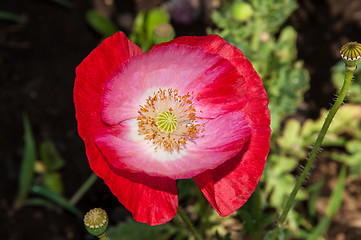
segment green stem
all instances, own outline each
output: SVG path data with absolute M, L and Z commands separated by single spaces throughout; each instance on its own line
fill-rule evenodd
M 72 205 L 76 205 L 77 203 L 89 189 L 95 182 L 98 178 L 98 176 L 94 173 L 92 173 L 88 179 L 83 184 L 72 197 L 69 201 L 70 204 Z
M 258 185 L 255 190 L 254 192 L 255 196 L 255 208 L 254 210 L 255 214 L 255 218 L 257 231 L 253 233 L 253 236 L 255 240 L 259 240 L 261 239 L 261 235 L 260 235 L 262 231 L 261 228 L 261 210 L 262 212 L 261 205 L 261 199 L 260 186 Z
M 310 155 L 309 156 L 307 163 L 304 169 L 298 179 L 295 186 L 290 195 L 287 201 L 284 209 L 278 221 L 276 228 L 273 233 L 271 240 L 275 240 L 277 237 L 281 228 L 286 221 L 288 213 L 294 204 L 296 195 L 299 190 L 304 182 L 315 160 L 317 154 L 321 146 L 322 142 L 333 119 L 336 113 L 343 102 L 348 92 L 348 90 L 352 80 L 353 74 L 357 67 L 346 67 L 346 74 L 344 83 L 340 91 L 340 93 L 335 103 L 329 112 L 320 131 Z
M 100 240 L 109 240 L 111 239 L 107 237 L 105 232 L 103 233 L 102 234 L 97 236 L 99 239 Z
M 202 238 L 197 231 L 194 226 L 191 222 L 189 218 L 188 218 L 186 214 L 181 207 L 178 206 L 178 213 L 179 215 L 187 226 L 197 240 L 203 240 Z

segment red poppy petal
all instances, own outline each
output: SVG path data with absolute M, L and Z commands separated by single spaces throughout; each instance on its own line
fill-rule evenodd
M 252 131 L 250 140 L 239 154 L 213 170 L 209 170 L 194 177 L 197 184 L 205 196 L 208 200 L 221 216 L 226 216 L 233 212 L 244 204 L 253 192 L 262 174 L 264 165 L 269 151 L 270 127 L 270 116 L 268 108 L 268 99 L 261 80 L 249 62 L 240 50 L 225 41 L 217 35 L 211 35 L 203 37 L 181 37 L 176 39 L 169 43 L 161 44 L 166 45 L 172 43 L 184 44 L 194 46 L 202 47 L 212 53 L 218 54 L 225 59 L 231 62 L 243 78 L 243 82 L 239 87 L 239 91 L 247 101 L 241 111 L 246 115 Z
M 250 149 L 250 145 L 244 147 L 244 149 L 237 155 L 215 169 L 204 172 L 194 177 L 196 183 L 208 201 L 219 214 L 221 216 L 227 216 L 242 206 L 249 198 L 258 184 L 259 179 L 262 174 L 265 161 L 254 161 L 254 159 L 265 159 L 263 154 L 267 154 L 263 148 L 262 150 L 262 145 L 268 144 L 269 140 L 264 137 L 263 142 L 260 142 L 260 147 L 253 147 L 259 149 Z M 249 156 L 252 154 L 247 154 L 247 151 L 259 152 L 256 156 Z
M 83 60 L 76 70 L 77 73 L 74 88 L 74 100 L 79 134 L 85 142 L 86 151 L 91 168 L 97 175 L 103 179 L 113 193 L 126 208 L 133 213 L 134 218 L 138 221 L 147 223 L 151 225 L 162 224 L 170 220 L 176 213 L 178 199 L 176 185 L 174 180 L 152 177 L 141 174 L 136 175 L 113 169 L 112 170 L 96 146 L 94 139 L 99 133 L 103 133 L 111 129 L 109 126 L 103 124 L 100 117 L 100 97 L 104 82 L 107 80 L 114 70 L 118 68 L 123 62 L 132 57 L 142 53 L 139 47 L 127 39 L 123 33 L 119 32 L 111 37 L 106 39 Z
M 97 162 L 91 167 L 98 170 L 97 174 L 102 177 L 105 183 L 122 204 L 133 214 L 133 217 L 136 221 L 146 223 L 150 225 L 158 225 L 163 224 L 171 220 L 176 215 L 178 202 L 178 196 L 177 192 L 176 181 L 168 178 L 160 177 L 154 177 L 141 173 L 132 173 L 113 168 L 106 164 L 101 162 Z

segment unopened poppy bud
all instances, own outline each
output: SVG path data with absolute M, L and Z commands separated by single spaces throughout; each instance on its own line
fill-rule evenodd
M 94 235 L 99 237 L 99 236 L 104 234 L 108 226 L 109 220 L 106 211 L 100 208 L 95 208 L 87 212 L 87 213 L 84 217 L 84 223 L 85 227 L 90 234 Z
M 340 53 L 343 60 L 346 64 L 346 67 L 356 67 L 359 62 L 360 64 L 361 60 L 361 44 L 360 44 L 356 42 L 350 42 L 342 46 Z
M 247 3 L 241 2 L 237 2 L 233 4 L 232 11 L 233 17 L 237 20 L 242 22 L 245 21 L 249 20 L 253 14 L 253 9 L 251 5 Z

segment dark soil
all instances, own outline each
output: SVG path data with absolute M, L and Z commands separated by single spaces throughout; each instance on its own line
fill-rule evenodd
M 97 46 L 101 39 L 87 24 L 85 18 L 85 11 L 99 5 L 86 0 L 71 1 L 74 5 L 73 9 L 69 9 L 49 0 L 14 0 L 0 2 L 0 9 L 22 15 L 28 19 L 25 23 L 16 23 L 0 20 L 0 123 L 0 149 L 1 153 L 0 170 L 0 227 L 1 239 L 85 239 L 89 238 L 82 226 L 82 222 L 66 211 L 58 208 L 48 209 L 41 207 L 25 207 L 17 211 L 11 209 L 17 192 L 19 171 L 23 148 L 23 138 L 22 115 L 26 113 L 29 117 L 37 143 L 45 139 L 51 139 L 56 145 L 66 163 L 61 172 L 65 191 L 63 196 L 70 198 L 91 173 L 86 157 L 83 143 L 77 133 L 72 94 L 76 66 Z M 311 75 L 311 90 L 306 94 L 307 117 L 316 117 L 320 108 L 329 107 L 334 95 L 334 89 L 330 82 L 330 69 L 339 59 L 338 51 L 343 44 L 350 40 L 361 41 L 361 0 L 324 0 L 316 1 L 306 0 L 300 2 L 300 8 L 292 16 L 289 21 L 299 32 L 298 42 L 299 56 L 304 62 Z M 328 239 L 347 239 L 354 240 L 361 239 L 361 231 L 360 216 L 356 224 L 354 216 L 348 216 L 361 211 L 360 205 L 355 205 L 361 196 L 360 181 L 349 182 L 346 195 L 349 200 L 342 206 L 340 222 L 333 222 Z M 111 210 L 116 216 L 118 211 L 128 215 L 100 179 L 77 205 L 84 212 L 94 207 L 101 207 Z M 126 16 L 131 19 L 137 9 L 136 4 L 129 0 L 106 12 L 116 20 Z M 203 23 L 188 26 L 176 25 L 176 33 L 181 34 L 204 34 Z M 319 173 L 330 167 L 328 161 L 320 162 Z M 119 29 L 128 32 L 132 22 L 128 22 Z M 331 182 L 336 176 L 336 172 L 329 177 Z M 322 214 L 322 205 L 319 210 Z

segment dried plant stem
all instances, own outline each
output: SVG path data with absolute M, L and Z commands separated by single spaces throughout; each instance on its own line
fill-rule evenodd
M 280 231 L 287 219 L 288 214 L 290 210 L 294 204 L 296 195 L 299 190 L 304 182 L 312 167 L 315 160 L 316 156 L 320 149 L 323 140 L 333 119 L 339 108 L 342 104 L 348 92 L 349 87 L 351 83 L 354 72 L 357 66 L 351 67 L 346 66 L 346 73 L 345 80 L 341 89 L 338 97 L 334 104 L 330 110 L 326 118 L 317 138 L 314 146 L 310 154 L 305 167 L 298 179 L 288 199 L 281 215 L 278 221 L 276 228 L 273 233 L 271 240 L 275 240 L 278 236 Z

